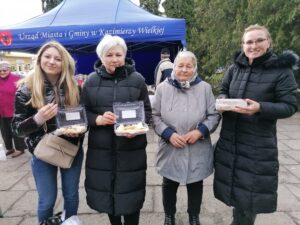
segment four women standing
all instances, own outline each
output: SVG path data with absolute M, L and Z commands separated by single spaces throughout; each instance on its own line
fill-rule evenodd
M 296 96 L 297 85 L 293 77 L 292 68 L 297 62 L 298 57 L 289 51 L 278 57 L 271 50 L 272 41 L 268 31 L 264 26 L 252 25 L 245 30 L 242 40 L 242 51 L 237 53 L 234 64 L 228 70 L 222 84 L 220 98 L 243 98 L 247 103 L 247 107 L 235 107 L 232 111 L 223 112 L 222 128 L 215 152 L 215 169 L 214 192 L 216 197 L 228 205 L 234 206 L 232 225 L 254 225 L 256 214 L 276 211 L 278 178 L 278 153 L 276 137 L 276 119 L 289 117 L 297 111 Z M 151 108 L 144 79 L 136 70 L 132 59 L 126 58 L 127 46 L 123 39 L 117 36 L 106 35 L 97 46 L 97 53 L 99 58 L 94 67 L 95 71 L 88 78 L 83 88 L 82 101 L 86 109 L 90 129 L 86 165 L 86 177 L 85 184 L 88 205 L 97 211 L 107 213 L 112 225 L 121 225 L 123 216 L 126 225 L 135 225 L 139 223 L 139 215 L 145 199 L 146 171 L 146 135 L 128 135 L 121 138 L 114 133 L 114 126 L 117 118 L 112 109 L 113 102 L 124 102 L 143 101 L 146 121 L 148 123 L 151 117 Z M 197 73 L 197 60 L 193 52 L 183 51 L 176 56 L 172 76 L 157 87 L 153 103 L 153 119 L 155 132 L 160 136 L 157 164 L 158 173 L 163 176 L 163 204 L 165 212 L 165 225 L 175 224 L 176 202 L 176 193 L 180 183 L 187 185 L 189 221 L 191 225 L 200 225 L 199 217 L 203 188 L 203 180 L 213 172 L 213 153 L 210 135 L 217 127 L 220 117 L 215 108 L 215 101 L 210 85 L 200 79 Z M 15 133 L 26 138 L 27 147 L 32 152 L 44 133 L 56 130 L 54 119 L 61 98 L 65 105 L 78 106 L 79 94 L 74 78 L 74 61 L 64 48 L 56 42 L 49 42 L 40 49 L 34 71 L 22 81 L 16 96 L 13 126 Z M 38 216 L 40 221 L 52 215 L 57 192 L 56 176 L 57 168 L 32 157 L 32 168 L 39 196 Z M 77 213 L 78 203 L 78 185 L 83 154 L 80 150 L 71 168 L 66 170 L 62 169 L 62 187 L 65 203 L 64 207 L 68 217 Z M 66 135 L 66 139 L 75 143 L 83 140 Z M 46 123 L 47 131 L 42 129 Z

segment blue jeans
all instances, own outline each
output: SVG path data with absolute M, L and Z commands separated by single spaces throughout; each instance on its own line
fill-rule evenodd
M 36 158 L 34 154 L 31 161 L 32 171 L 35 181 L 38 194 L 38 207 L 37 211 L 39 223 L 53 215 L 53 209 L 56 201 L 58 189 L 57 184 L 57 175 L 58 169 L 60 169 L 61 177 L 62 188 L 62 192 L 64 200 L 64 209 L 66 213 L 66 218 L 70 217 L 77 214 L 79 203 L 79 191 L 78 193 L 80 176 L 83 158 L 83 152 L 82 148 L 81 148 L 75 158 L 70 169 L 64 169 L 54 166 Z

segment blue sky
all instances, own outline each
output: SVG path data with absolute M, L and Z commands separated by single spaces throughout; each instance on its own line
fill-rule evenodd
M 10 25 L 13 24 L 24 21 L 38 15 L 42 13 L 42 11 L 41 0 L 0 0 L 1 11 L 0 16 L 0 26 Z M 130 0 L 136 4 L 139 4 L 139 0 Z

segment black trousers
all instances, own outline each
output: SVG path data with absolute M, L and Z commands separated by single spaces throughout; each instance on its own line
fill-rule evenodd
M 22 138 L 17 137 L 13 135 L 11 125 L 12 118 L 5 118 L 1 117 L 0 120 L 0 125 L 1 133 L 6 149 L 9 150 L 15 149 L 17 150 L 24 151 L 25 147 L 24 139 Z M 13 145 L 14 142 L 14 147 Z
M 125 224 L 123 224 L 124 225 L 138 225 L 139 223 L 140 211 L 137 212 L 129 215 L 125 215 L 124 218 Z M 116 216 L 109 214 L 108 214 L 111 225 L 122 225 L 121 218 L 121 216 Z
M 170 179 L 163 177 L 162 191 L 163 201 L 164 210 L 166 214 L 173 215 L 176 213 L 177 189 L 178 191 L 179 184 L 178 182 L 170 180 Z M 198 181 L 200 182 L 191 183 L 186 185 L 187 189 L 188 199 L 188 207 L 187 211 L 189 215 L 199 215 L 201 206 L 203 191 L 203 181 Z

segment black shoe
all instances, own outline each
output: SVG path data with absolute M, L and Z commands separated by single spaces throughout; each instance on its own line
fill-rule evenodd
M 15 151 L 14 149 L 11 149 L 6 151 L 6 156 L 13 154 Z
M 251 212 L 245 211 L 234 208 L 233 209 L 233 220 L 231 224 L 232 225 L 254 225 L 256 217 L 256 214 L 255 214 Z
M 50 217 L 39 224 L 40 225 L 61 225 L 63 221 L 62 222 L 61 216 L 62 212 L 60 212 L 54 215 L 55 216 Z
M 201 225 L 199 219 L 199 215 L 189 215 L 189 224 L 192 225 Z
M 165 213 L 165 218 L 164 225 L 175 225 L 175 216 L 174 215 L 166 214 Z

